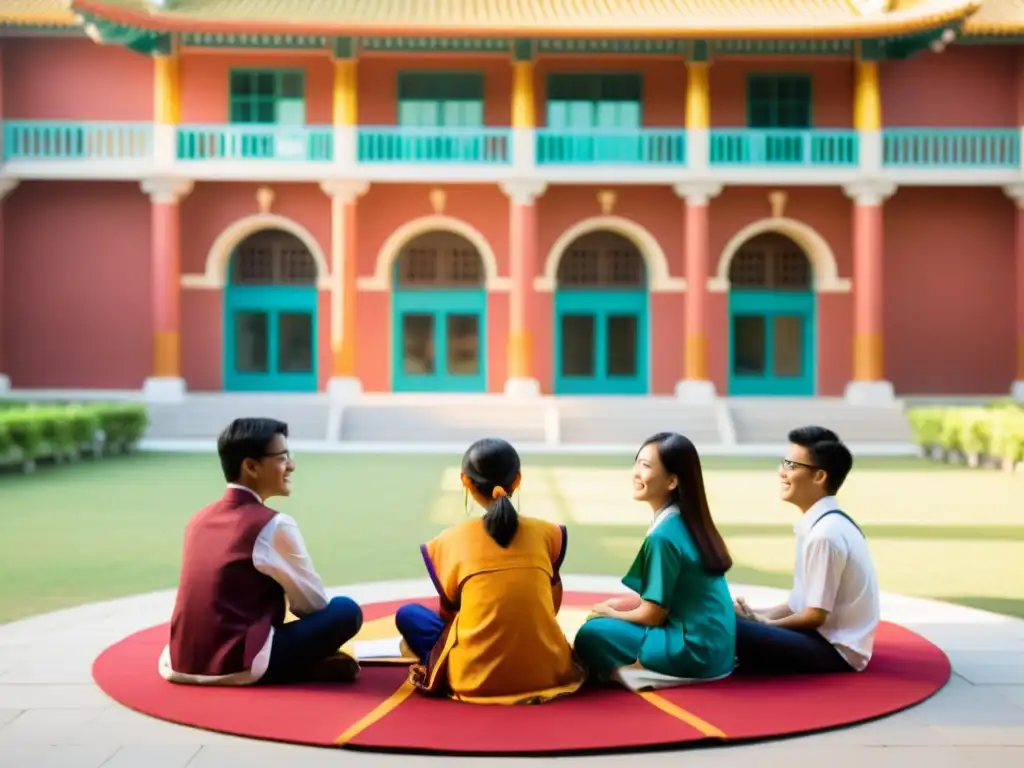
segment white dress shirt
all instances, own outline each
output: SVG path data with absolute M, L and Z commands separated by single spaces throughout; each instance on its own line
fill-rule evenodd
M 289 609 L 297 616 L 301 617 L 320 610 L 327 606 L 328 600 L 323 582 L 313 566 L 297 524 L 291 516 L 278 512 L 258 534 L 253 551 L 253 565 L 257 570 L 275 580 L 284 590 Z M 273 627 L 264 645 L 255 657 L 250 670 L 221 676 L 191 675 L 174 671 L 171 665 L 169 645 L 164 648 L 159 661 L 159 672 L 164 679 L 177 683 L 229 685 L 243 685 L 255 683 L 264 675 L 268 666 L 274 633 Z M 263 501 L 253 490 L 240 485 L 228 484 L 229 488 L 250 492 L 262 505 Z
M 875 635 L 880 618 L 879 590 L 876 572 L 866 539 L 843 515 L 833 514 L 821 519 L 827 513 L 840 508 L 835 497 L 829 496 L 820 500 L 808 510 L 794 527 L 796 535 L 796 560 L 794 570 L 794 584 L 787 603 L 794 614 L 813 607 L 829 612 L 827 620 L 818 630 L 856 671 L 862 671 L 866 668 L 872 654 Z

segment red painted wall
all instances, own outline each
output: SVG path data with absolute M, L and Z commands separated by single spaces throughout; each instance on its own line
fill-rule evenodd
M 885 268 L 885 372 L 900 394 L 988 394 L 1005 392 L 1015 375 L 1014 298 L 1015 206 L 999 189 L 902 188 L 887 202 L 884 215 Z
M 4 60 L 3 113 L 6 119 L 30 120 L 151 121 L 153 113 L 153 66 L 150 58 L 116 46 L 100 46 L 87 39 L 8 38 L 3 41 Z
M 214 242 L 222 232 L 237 221 L 258 214 L 256 193 L 261 185 L 250 183 L 222 183 L 200 182 L 181 203 L 181 269 L 186 275 L 203 273 Z M 219 290 L 184 288 L 182 292 L 182 373 L 191 391 L 221 390 L 223 385 L 223 297 Z M 330 205 L 328 197 L 313 183 L 274 183 L 267 185 L 274 191 L 273 213 L 292 220 L 308 230 L 330 265 Z M 318 314 L 318 377 L 322 388 L 331 373 L 330 314 L 329 292 L 320 291 Z
M 2 327 L 6 371 L 14 387 L 139 389 L 152 368 L 152 336 L 149 245 L 150 228 L 149 203 L 136 182 L 24 182 L 4 200 L 3 249 L 5 253 L 3 291 L 0 302 L 4 315 Z M 112 212 L 116 212 L 116 225 L 112 225 Z

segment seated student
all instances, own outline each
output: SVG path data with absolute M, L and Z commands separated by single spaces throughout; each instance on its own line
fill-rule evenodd
M 248 418 L 234 420 L 218 437 L 220 463 L 228 485 L 224 497 L 200 510 L 188 523 L 184 539 L 180 580 L 170 628 L 170 641 L 159 659 L 159 673 L 174 683 L 228 685 L 314 681 L 348 682 L 355 679 L 359 669 L 355 660 L 338 652 L 341 645 L 357 634 L 362 622 L 361 608 L 348 597 L 328 599 L 321 580 L 311 562 L 295 520 L 265 505 L 269 497 L 290 495 L 294 464 L 287 445 L 288 425 L 271 419 Z M 285 624 L 286 602 L 299 620 Z
M 463 457 L 461 479 L 468 497 L 487 510 L 483 517 L 465 520 L 421 546 L 421 555 L 440 598 L 440 615 L 415 603 L 401 607 L 396 614 L 396 625 L 409 649 L 422 661 L 410 670 L 410 680 L 423 694 L 448 696 L 464 702 L 494 704 L 537 703 L 576 691 L 586 679 L 556 618 L 563 595 L 559 571 L 567 549 L 566 527 L 519 515 L 509 498 L 521 484 L 520 458 L 514 448 L 505 440 L 489 438 L 473 443 Z
M 780 467 L 781 497 L 798 509 L 803 516 L 796 525 L 796 556 L 793 588 L 786 603 L 765 611 L 752 611 L 742 598 L 736 601 L 738 672 L 771 675 L 863 671 L 869 663 L 880 612 L 877 578 L 867 542 L 858 526 L 841 510 L 835 497 L 853 466 L 852 454 L 833 431 L 813 425 L 790 431 L 788 452 Z
M 599 603 L 574 640 L 575 650 L 593 674 L 604 680 L 614 679 L 632 689 L 666 687 L 700 679 L 715 679 L 730 675 L 734 665 L 735 623 L 732 600 L 724 575 L 733 565 L 728 550 L 713 522 L 706 497 L 698 451 L 689 439 L 674 433 L 658 433 L 647 440 L 636 455 L 633 472 L 633 498 L 649 504 L 655 517 L 623 584 L 636 594 Z

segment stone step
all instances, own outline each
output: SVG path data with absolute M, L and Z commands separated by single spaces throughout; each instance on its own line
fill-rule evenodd
M 852 405 L 840 400 L 802 400 L 780 399 L 774 402 L 768 399 L 732 400 L 728 404 L 739 444 L 779 442 L 793 428 L 806 425 L 820 425 L 834 430 L 845 442 L 896 443 L 909 443 L 913 441 L 913 435 L 902 404 L 882 405 Z
M 492 400 L 468 400 L 463 403 L 430 402 L 419 404 L 404 402 L 370 404 L 360 403 L 346 406 L 341 413 L 340 439 L 345 442 L 456 443 L 468 445 L 475 440 L 486 437 L 500 437 L 514 443 L 544 443 L 546 434 L 545 419 L 550 406 L 543 401 L 523 403 L 496 398 Z

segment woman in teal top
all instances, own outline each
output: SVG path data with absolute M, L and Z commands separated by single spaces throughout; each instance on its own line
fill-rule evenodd
M 727 676 L 734 668 L 736 624 L 733 602 L 724 575 L 733 565 L 728 550 L 712 519 L 707 502 L 699 456 L 692 442 L 678 433 L 658 433 L 645 442 L 636 456 L 633 473 L 634 499 L 648 503 L 656 516 L 639 551 L 622 583 L 635 594 L 599 603 L 575 637 L 575 650 L 597 678 L 606 680 L 627 671 L 647 671 L 674 678 L 711 679 Z

